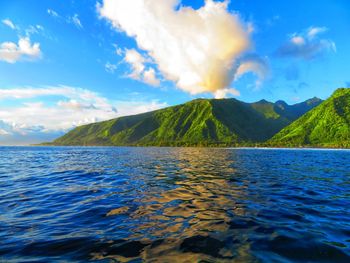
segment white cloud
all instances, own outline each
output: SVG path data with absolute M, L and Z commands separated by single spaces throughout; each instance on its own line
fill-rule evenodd
M 207 92 L 214 93 L 219 90 L 226 90 L 234 79 L 239 59 L 251 48 L 250 33 L 253 25 L 243 23 L 237 14 L 228 12 L 228 1 L 221 2 L 210 0 L 205 1 L 205 5 L 198 9 L 182 6 L 180 1 L 172 0 L 136 0 L 132 1 L 118 0 L 104 0 L 102 4 L 97 6 L 101 16 L 109 20 L 117 31 L 121 30 L 136 40 L 138 48 L 146 52 L 159 71 L 165 79 L 175 82 L 179 88 L 192 94 Z M 132 62 L 134 75 L 140 80 L 144 80 L 140 74 L 145 68 L 141 58 L 134 57 Z
M 336 46 L 334 42 L 330 39 L 320 38 L 319 34 L 325 33 L 328 29 L 324 27 L 311 27 L 301 33 L 295 33 L 290 36 L 287 42 L 280 47 L 277 51 L 277 55 L 281 57 L 292 57 L 299 58 L 307 60 L 311 60 L 328 52 L 336 52 Z
M 0 120 L 0 145 L 25 145 L 43 142 L 51 141 L 58 137 L 63 135 L 63 132 L 49 132 L 42 130 L 44 128 L 40 126 L 32 127 L 26 127 L 22 125 L 18 125 L 14 123 L 8 123 Z
M 4 89 L 0 89 L 0 99 L 14 98 L 15 99 L 26 99 L 38 97 L 43 96 L 48 96 L 61 95 L 67 97 L 73 97 L 77 90 L 70 87 L 64 86 L 59 86 L 59 87 L 37 88 L 24 88 Z
M 148 63 L 148 59 L 143 56 L 137 51 L 134 49 L 126 49 L 125 54 L 124 61 L 128 63 L 131 67 L 132 70 L 128 77 L 141 81 L 154 86 L 158 86 L 160 83 L 159 79 L 156 77 L 156 73 L 154 69 L 150 66 L 146 66 L 146 63 Z
M 2 23 L 7 26 L 11 28 L 13 30 L 15 30 L 17 28 L 14 24 L 10 19 L 6 19 L 2 20 Z
M 117 68 L 117 65 L 113 64 L 112 64 L 109 62 L 108 62 L 105 64 L 105 68 L 106 72 L 110 73 L 114 73 Z
M 220 99 L 228 97 L 231 95 L 234 96 L 240 96 L 240 92 L 237 90 L 233 88 L 225 88 L 227 89 L 222 89 L 218 90 L 214 93 L 214 97 L 217 99 Z
M 47 13 L 51 16 L 55 18 L 59 21 L 63 22 L 67 24 L 73 24 L 76 28 L 81 29 L 83 28 L 83 26 L 80 19 L 78 14 L 74 14 L 71 16 L 60 15 L 55 11 L 51 9 L 47 9 Z
M 50 16 L 55 17 L 59 17 L 59 16 L 57 12 L 51 9 L 47 9 L 47 12 Z
M 266 74 L 266 67 L 263 66 L 260 62 L 254 61 L 246 61 L 239 66 L 237 70 L 236 79 L 240 78 L 243 75 L 248 72 L 255 72 L 258 76 L 258 77 L 262 79 Z
M 59 103 L 55 106 L 47 106 L 41 102 L 34 103 L 23 103 L 22 106 L 12 109 L 4 109 L 0 108 L 0 119 L 14 123 L 19 124 L 24 128 L 25 128 L 41 125 L 45 131 L 54 131 L 67 130 L 73 127 L 102 120 L 105 118 L 112 118 L 116 116 L 116 112 L 111 108 L 108 109 L 104 108 L 99 108 L 95 109 L 80 107 L 69 107 L 68 102 L 65 104 Z
M 79 14 L 74 14 L 70 19 L 69 17 L 69 21 L 71 21 L 78 29 L 82 29 L 83 27 L 78 15 Z
M 118 110 L 118 113 L 120 116 L 133 115 L 140 113 L 152 111 L 169 106 L 167 103 L 163 103 L 156 100 L 154 100 L 149 102 L 135 101 L 120 101 L 116 102 Z
M 143 80 L 144 82 L 153 86 L 159 86 L 160 84 L 160 80 L 156 77 L 156 73 L 154 69 L 153 68 L 149 68 L 143 72 Z
M 20 100 L 27 99 L 39 99 L 43 97 L 51 96 L 60 97 L 54 106 L 48 106 L 41 102 L 22 102 L 19 107 L 9 108 L 0 108 L 0 120 L 12 123 L 18 123 L 26 127 L 41 126 L 48 130 L 66 130 L 78 125 L 115 117 L 117 114 L 115 107 L 110 104 L 107 99 L 89 90 L 64 86 L 56 87 L 34 88 L 0 89 L 0 99 L 6 99 L 11 98 Z
M 305 44 L 305 40 L 304 37 L 298 36 L 293 36 L 290 41 L 294 44 L 297 45 L 299 45 L 300 46 Z
M 311 27 L 308 29 L 307 36 L 311 39 L 318 35 L 319 34 L 326 32 L 328 29 L 325 27 Z
M 45 28 L 41 25 L 36 24 L 38 25 L 34 26 L 39 30 L 43 31 L 44 29 Z
M 33 34 L 39 34 L 39 33 L 44 31 L 44 27 L 40 25 L 34 25 L 36 26 L 30 25 L 25 31 L 26 36 L 29 37 Z
M 93 104 L 84 102 L 80 102 L 74 99 L 71 99 L 67 101 L 58 101 L 57 105 L 62 108 L 70 109 L 74 110 L 91 109 L 97 109 Z
M 245 57 L 247 58 L 241 60 L 241 63 L 237 69 L 236 73 L 235 80 L 237 80 L 246 73 L 251 72 L 257 76 L 257 79 L 255 83 L 255 90 L 259 89 L 262 83 L 268 74 L 268 69 L 267 62 L 259 57 L 253 56 L 249 56 L 251 57 Z
M 23 58 L 31 59 L 35 59 L 40 58 L 41 54 L 40 45 L 39 43 L 34 43 L 32 44 L 29 38 L 30 37 L 23 37 L 19 39 L 18 44 L 17 44 L 13 42 L 4 42 L 0 44 L 0 60 L 2 60 L 9 63 L 14 63 Z
M 138 52 L 134 49 L 127 49 L 125 55 L 125 59 L 124 57 L 125 62 L 129 63 L 132 68 L 132 72 L 129 76 L 132 78 L 136 79 L 140 79 L 140 77 L 145 68 L 144 64 L 146 61 L 146 59 Z
M 123 54 L 123 50 L 121 48 L 117 47 L 116 49 L 116 53 L 118 56 L 122 56 Z
M 114 118 L 126 115 L 131 115 L 161 108 L 168 105 L 157 101 L 117 101 L 112 103 L 105 98 L 94 92 L 84 89 L 65 86 L 59 86 L 57 87 L 31 88 L 0 89 L 0 100 L 9 99 L 17 99 L 17 106 L 7 107 L 0 106 L 0 144 L 5 144 L 6 140 L 10 144 L 36 143 L 55 138 L 72 128 L 81 125 Z M 51 96 L 51 104 L 47 104 L 43 103 L 43 96 Z M 7 136 L 5 141 L 5 135 Z
M 119 55 L 117 56 L 122 56 L 124 53 L 123 49 L 116 44 L 112 44 L 115 49 L 115 54 Z
M 0 129 L 0 136 L 8 135 L 12 134 L 10 132 L 3 129 Z

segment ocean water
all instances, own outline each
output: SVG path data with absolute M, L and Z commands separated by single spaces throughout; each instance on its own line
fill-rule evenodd
M 343 262 L 350 262 L 350 151 L 319 150 L 177 148 L 78 147 L 0 147 L 0 262 L 126 262 Z

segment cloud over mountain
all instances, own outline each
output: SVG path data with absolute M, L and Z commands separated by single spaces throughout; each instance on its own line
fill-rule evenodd
M 66 86 L 55 86 L 57 87 L 28 88 L 0 89 L 0 105 L 2 100 L 12 100 L 14 104 L 10 107 L 0 106 L 0 144 L 3 144 L 16 141 L 21 144 L 35 143 L 44 141 L 45 139 L 52 140 L 68 130 L 77 126 L 95 122 L 114 118 L 119 116 L 139 113 L 157 109 L 167 106 L 166 104 L 155 101 L 130 101 L 126 102 L 122 101 L 111 102 L 104 97 L 90 90 Z M 51 103 L 46 103 L 48 98 Z
M 131 1 L 119 0 L 105 0 L 97 6 L 100 15 L 110 21 L 116 30 L 125 32 L 129 36 L 136 40 L 138 48 L 146 52 L 156 67 L 144 72 L 141 64 L 134 64 L 134 69 L 143 72 L 143 78 L 137 77 L 143 81 L 147 78 L 157 85 L 155 69 L 167 80 L 173 81 L 179 88 L 192 94 L 207 92 L 224 95 L 230 93 L 228 89 L 238 73 L 239 68 L 244 71 L 254 71 L 260 67 L 251 64 L 242 67 L 241 59 L 245 53 L 251 49 L 252 44 L 250 38 L 251 26 L 242 22 L 238 14 L 228 12 L 228 1 L 220 2 L 211 0 L 207 0 L 201 8 L 195 9 L 181 5 L 181 1 L 173 0 L 135 0 Z

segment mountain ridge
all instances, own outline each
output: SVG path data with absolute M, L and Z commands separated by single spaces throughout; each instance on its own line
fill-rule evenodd
M 282 147 L 298 147 L 302 146 L 317 147 L 350 147 L 350 88 L 339 88 L 329 98 L 319 105 L 311 110 L 294 122 L 287 126 L 271 138 L 267 143 L 268 145 Z
M 129 146 L 208 146 L 212 145 L 223 146 L 234 146 L 251 143 L 261 143 L 269 139 L 280 130 L 295 120 L 312 107 L 321 104 L 320 98 L 308 104 L 307 101 L 293 105 L 284 104 L 282 108 L 278 104 L 263 100 L 252 103 L 248 103 L 233 98 L 229 99 L 196 99 L 186 103 L 136 115 L 120 117 L 115 119 L 81 126 L 76 128 L 49 144 L 54 145 Z

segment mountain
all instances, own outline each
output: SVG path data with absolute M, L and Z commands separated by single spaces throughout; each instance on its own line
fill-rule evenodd
M 288 118 L 288 119 L 295 120 L 318 105 L 322 102 L 322 100 L 316 97 L 310 99 L 300 103 L 292 105 L 288 105 L 285 101 L 280 100 L 275 103 L 275 111 L 280 114 L 282 114 Z
M 128 116 L 78 127 L 57 139 L 51 144 L 56 145 L 151 145 L 185 146 L 192 145 L 235 145 L 245 143 L 261 142 L 265 141 L 313 107 L 319 104 L 321 100 L 317 99 L 312 99 L 301 104 L 289 105 L 282 101 L 275 103 L 268 102 L 264 100 L 254 103 L 247 103 L 234 99 L 197 99 L 187 103 L 137 115 Z
M 268 143 L 270 146 L 308 146 L 331 147 L 350 147 L 350 88 L 342 88 L 336 90 L 331 97 L 307 113 L 275 135 Z

